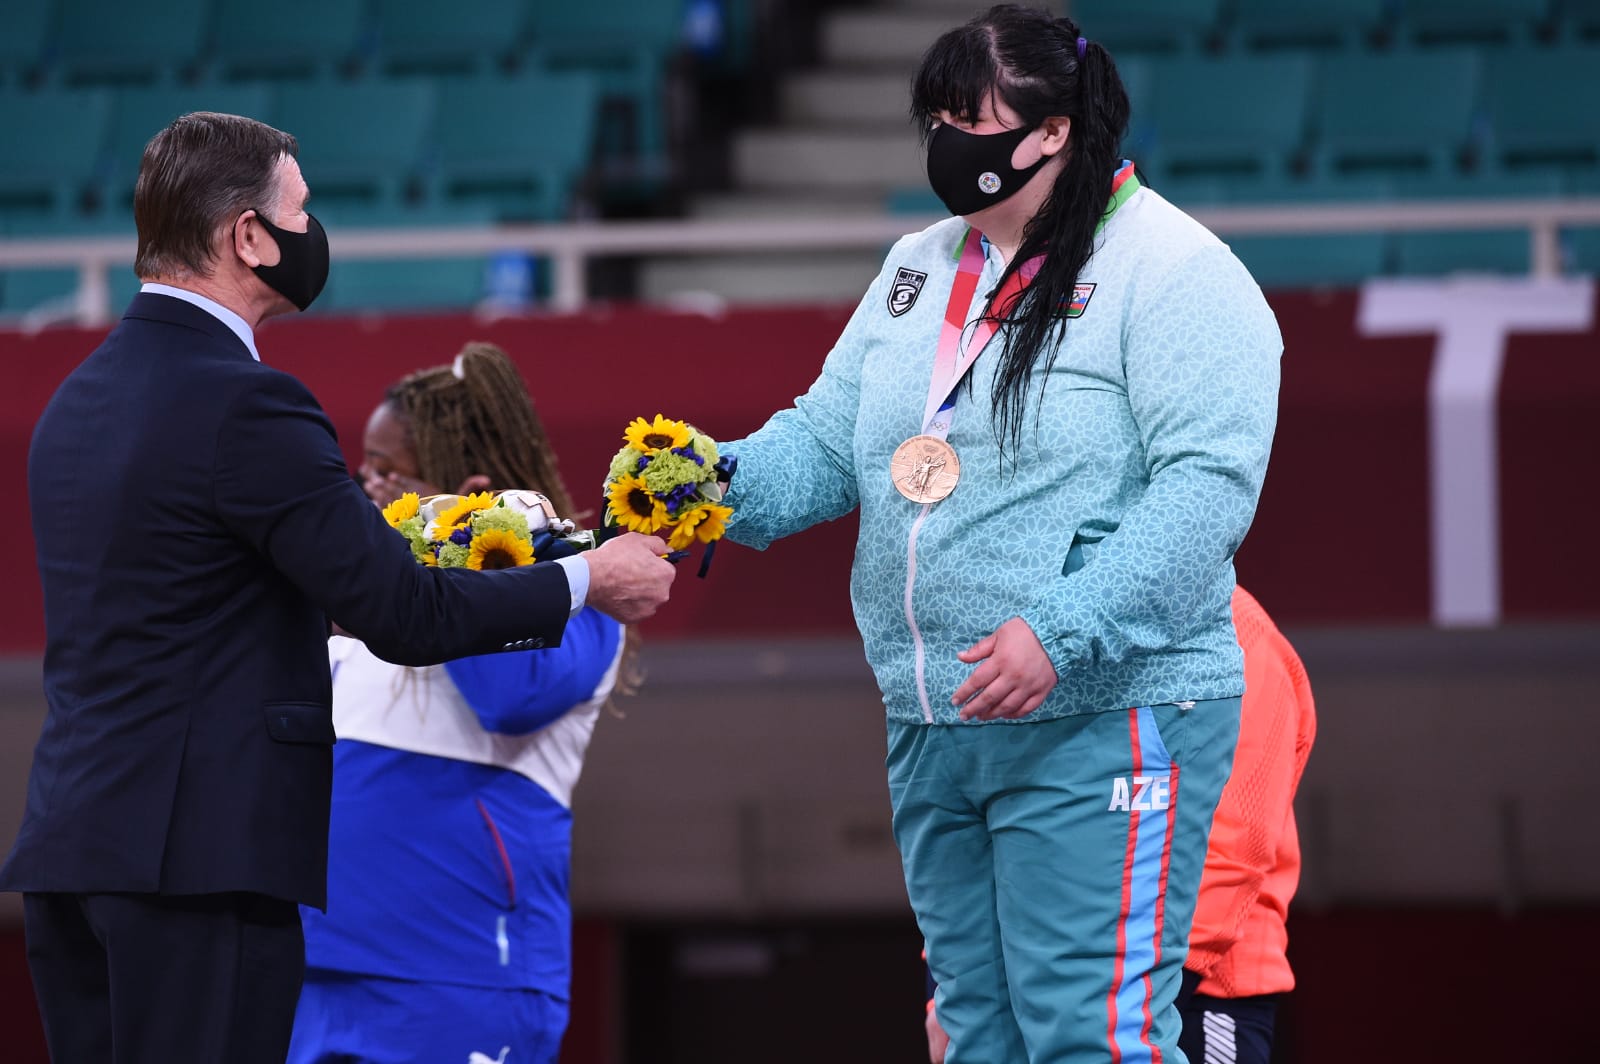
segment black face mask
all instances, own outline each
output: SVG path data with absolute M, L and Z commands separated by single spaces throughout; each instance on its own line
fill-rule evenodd
M 1008 198 L 1021 188 L 1051 157 L 1043 155 L 1029 167 L 1017 169 L 1011 165 L 1012 155 L 1019 144 L 1032 132 L 1034 128 L 1021 128 L 990 134 L 975 134 L 960 129 L 949 123 L 942 123 L 933 133 L 929 142 L 927 168 L 932 189 L 952 214 L 963 216 L 973 214 Z
M 267 285 L 287 299 L 301 311 L 306 310 L 322 291 L 328 278 L 330 261 L 328 243 L 324 228 L 316 218 L 308 214 L 308 227 L 305 233 L 284 230 L 274 225 L 257 208 L 256 219 L 274 239 L 280 251 L 280 260 L 275 266 L 257 265 L 253 270 Z

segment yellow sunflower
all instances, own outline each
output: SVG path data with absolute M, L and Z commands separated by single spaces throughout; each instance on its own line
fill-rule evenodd
M 702 543 L 710 543 L 722 537 L 726 530 L 726 522 L 733 512 L 732 507 L 716 504 L 709 504 L 702 509 L 703 516 L 694 530 L 695 537 Z
M 648 454 L 687 446 L 690 441 L 690 432 L 685 422 L 666 419 L 658 413 L 652 422 L 647 422 L 641 417 L 635 418 L 625 430 L 625 439 L 628 444 Z
M 439 514 L 435 522 L 434 539 L 440 541 L 448 539 L 452 532 L 467 520 L 473 513 L 491 506 L 495 500 L 494 492 L 480 492 L 465 496 L 457 503 Z
M 418 513 L 420 502 L 418 494 L 413 492 L 403 494 L 398 498 L 382 509 L 382 515 L 392 527 L 398 528 L 400 524 Z
M 614 481 L 608 489 L 609 511 L 618 524 L 631 531 L 654 533 L 668 523 L 668 516 L 665 505 L 651 493 L 642 478 L 635 476 L 623 476 Z
M 488 529 L 474 536 L 470 545 L 467 567 L 476 570 L 499 570 L 531 564 L 534 559 L 531 545 L 510 531 L 501 529 Z
M 698 539 L 701 543 L 708 543 L 721 537 L 725 530 L 725 520 L 732 512 L 731 508 L 714 504 L 707 504 L 685 514 L 673 528 L 668 541 L 670 549 L 683 551 Z

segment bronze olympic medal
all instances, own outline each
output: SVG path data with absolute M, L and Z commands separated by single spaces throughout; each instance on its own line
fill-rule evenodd
M 910 501 L 925 504 L 937 502 L 947 497 L 956 487 L 960 474 L 960 463 L 954 448 L 939 437 L 923 434 L 908 438 L 897 448 L 889 463 L 895 488 Z

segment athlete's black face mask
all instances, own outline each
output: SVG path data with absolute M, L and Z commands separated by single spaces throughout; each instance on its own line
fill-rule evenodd
M 1022 169 L 1013 168 L 1011 161 L 1015 148 L 1037 127 L 1012 129 L 990 134 L 977 134 L 964 131 L 949 123 L 943 123 L 932 133 L 928 148 L 927 170 L 932 189 L 952 214 L 964 216 L 973 214 L 1008 198 L 1021 188 L 1050 158 L 1043 155 L 1034 164 Z
M 287 299 L 301 311 L 306 310 L 321 292 L 328 278 L 330 261 L 326 233 L 320 222 L 308 213 L 308 231 L 301 233 L 285 230 L 274 225 L 257 208 L 256 219 L 273 238 L 280 251 L 279 263 L 271 266 L 257 265 L 253 270 L 267 285 Z

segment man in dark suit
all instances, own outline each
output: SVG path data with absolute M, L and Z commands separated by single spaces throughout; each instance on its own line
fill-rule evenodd
M 421 665 L 478 653 L 557 645 L 569 615 L 586 602 L 631 624 L 666 601 L 673 573 L 660 539 L 630 534 L 576 559 L 491 573 L 421 567 L 349 475 L 326 415 L 299 381 L 260 363 L 253 330 L 265 317 L 310 305 L 327 277 L 327 239 L 309 213 L 293 137 L 249 119 L 201 112 L 178 119 L 147 145 L 135 190 L 139 276 L 147 282 L 119 325 L 58 390 L 37 425 L 29 460 L 29 494 L 46 610 L 45 690 L 49 711 L 35 754 L 24 823 L 0 878 L 0 889 L 24 892 L 28 955 L 52 1056 L 58 1062 L 241 1064 L 284 1060 L 304 963 L 297 903 L 323 906 L 333 734 L 326 640 L 330 620 L 393 662 Z

